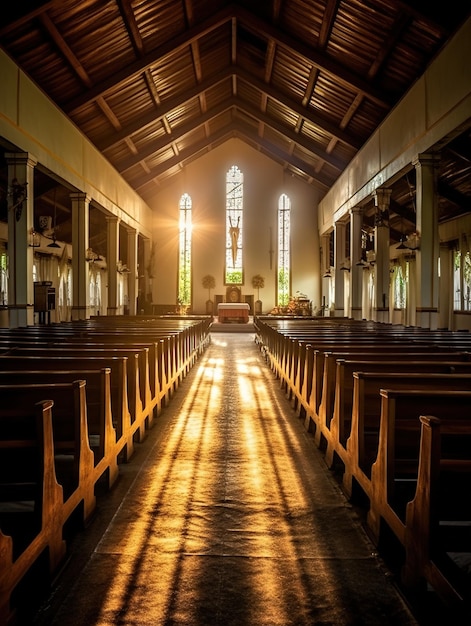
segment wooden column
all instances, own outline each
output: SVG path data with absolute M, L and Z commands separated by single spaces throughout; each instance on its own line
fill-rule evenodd
M 72 287 L 72 308 L 71 312 L 72 320 L 78 320 L 89 319 L 90 313 L 89 267 L 86 258 L 86 252 L 89 246 L 89 211 L 90 197 L 85 193 L 70 193 L 72 205 Z
M 128 227 L 126 228 L 127 234 L 127 265 L 129 270 L 128 279 L 128 288 L 129 310 L 129 315 L 135 315 L 137 311 L 137 284 L 138 276 L 137 272 L 138 260 L 138 235 L 137 230 Z
M 119 256 L 119 218 L 115 216 L 110 216 L 106 218 L 107 224 L 107 257 L 108 279 L 108 302 L 107 315 L 117 315 L 118 309 L 118 277 L 117 272 Z
M 373 316 L 376 321 L 387 323 L 389 320 L 389 282 L 390 278 L 389 265 L 389 241 L 390 237 L 389 226 L 389 209 L 391 193 L 392 189 L 377 189 L 374 194 L 375 203 L 377 208 L 375 218 L 375 264 L 374 268 L 375 272 L 373 311 Z
M 6 158 L 8 165 L 8 192 L 7 196 L 8 212 L 8 253 L 9 271 L 8 294 L 9 326 L 13 328 L 34 324 L 33 248 L 29 244 L 34 223 L 34 169 L 38 161 L 28 153 L 6 153 Z
M 420 245 L 416 252 L 416 269 L 417 275 L 416 286 L 416 325 L 426 328 L 436 329 L 438 324 L 438 302 L 439 288 L 438 265 L 439 247 L 438 224 L 438 197 L 436 191 L 438 156 L 433 154 L 419 154 L 413 162 L 416 170 L 416 196 L 417 230 L 420 237 Z
M 362 255 L 361 240 L 363 217 L 363 213 L 361 207 L 354 207 L 350 212 L 350 220 L 351 226 L 350 231 L 351 241 L 350 245 L 351 273 L 350 277 L 351 283 L 351 314 L 353 319 L 362 319 L 362 298 L 363 268 L 355 264 L 360 260 Z
M 334 229 L 334 268 L 335 276 L 334 293 L 335 317 L 345 317 L 345 304 L 344 281 L 344 271 L 340 268 L 344 267 L 346 251 L 346 224 L 341 222 L 336 222 Z

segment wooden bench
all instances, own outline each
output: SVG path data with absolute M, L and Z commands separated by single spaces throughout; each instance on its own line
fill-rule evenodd
M 405 362 L 410 359 L 417 361 L 431 361 L 438 362 L 447 361 L 468 362 L 468 354 L 454 353 L 444 355 L 440 352 L 418 352 L 414 350 L 409 351 L 406 347 L 399 349 L 387 350 L 381 346 L 376 349 L 370 345 L 362 350 L 358 345 L 351 352 L 343 348 L 338 351 L 330 351 L 314 350 L 311 390 L 309 399 L 302 399 L 306 402 L 307 414 L 305 420 L 305 426 L 307 430 L 314 431 L 315 442 L 320 447 L 325 437 L 329 435 L 330 423 L 334 415 L 335 401 L 337 382 L 337 361 L 343 360 L 348 361 L 364 361 L 377 362 L 384 361 L 385 354 L 389 352 L 391 360 Z
M 94 479 L 96 483 L 105 475 L 108 488 L 112 487 L 118 476 L 118 462 L 121 450 L 117 445 L 116 430 L 113 425 L 112 397 L 120 393 L 118 389 L 112 389 L 111 380 L 111 370 L 108 366 L 103 368 L 77 371 L 71 370 L 7 370 L 0 371 L 0 385 L 62 383 L 67 382 L 71 383 L 79 377 L 86 381 L 87 416 L 89 443 L 94 455 Z
M 48 576 L 56 571 L 65 557 L 66 547 L 63 538 L 61 521 L 56 514 L 62 505 L 63 499 L 62 487 L 57 482 L 55 473 L 52 416 L 53 402 L 48 400 L 32 406 L 25 414 L 0 415 L 0 603 L 0 624 L 8 624 L 14 611 L 10 604 L 12 594 L 33 566 L 41 559 L 44 552 L 48 553 Z
M 425 390 L 436 389 L 446 393 L 450 391 L 471 391 L 471 363 L 464 364 L 467 373 L 456 374 L 442 373 L 447 368 L 440 364 L 413 361 L 406 363 L 399 363 L 397 371 L 392 371 L 395 365 L 389 365 L 390 371 L 386 371 L 388 363 L 375 363 L 377 370 L 368 363 L 363 365 L 373 371 L 352 371 L 353 389 L 350 399 L 345 401 L 344 406 L 337 406 L 335 417 L 332 424 L 332 447 L 344 464 L 343 488 L 349 498 L 352 494 L 352 482 L 354 478 L 367 497 L 371 497 L 371 467 L 376 458 L 378 451 L 381 405 L 380 389 Z M 340 376 L 339 385 L 348 377 Z M 339 362 L 339 369 L 344 366 L 345 362 Z M 355 369 L 359 364 L 350 364 Z M 327 459 L 328 466 L 331 460 Z
M 35 404 L 44 400 L 52 400 L 54 404 L 52 411 L 55 473 L 63 492 L 63 506 L 55 514 L 61 518 L 63 526 L 71 519 L 73 514 L 81 507 L 81 520 L 85 525 L 90 519 L 96 507 L 94 472 L 94 456 L 89 444 L 86 398 L 86 380 L 76 380 L 71 383 L 55 383 L 0 385 L 0 420 L 4 417 L 9 419 L 27 414 Z
M 462 391 L 381 389 L 380 393 L 381 397 L 381 407 L 378 451 L 376 459 L 371 468 L 370 506 L 367 517 L 367 524 L 373 539 L 379 543 L 381 526 L 384 521 L 401 543 L 405 546 L 405 518 L 406 504 L 412 497 L 411 489 L 415 489 L 418 474 L 420 431 L 420 415 L 433 414 L 443 421 L 452 416 L 453 419 L 470 419 L 471 411 L 471 392 Z
M 42 369 L 44 371 L 54 371 L 61 369 L 68 371 L 76 371 L 79 378 L 82 372 L 94 368 L 100 369 L 109 368 L 111 373 L 111 401 L 113 424 L 117 439 L 116 445 L 124 461 L 129 461 L 134 452 L 134 434 L 138 425 L 131 422 L 131 415 L 128 402 L 128 366 L 129 360 L 127 356 L 104 356 L 89 358 L 84 355 L 80 357 L 64 356 L 34 356 L 0 355 L 0 370 L 21 370 L 25 371 Z M 131 382 L 136 383 L 135 377 Z
M 28 327 L 33 329 L 23 333 L 22 329 L 9 332 L 0 332 L 0 350 L 49 347 L 53 349 L 58 347 L 71 346 L 92 349 L 134 349 L 139 353 L 144 349 L 148 349 L 148 356 L 143 358 L 140 366 L 143 371 L 148 370 L 148 382 L 141 376 L 141 395 L 145 408 L 150 404 L 149 421 L 160 412 L 162 404 L 168 401 L 178 385 L 194 364 L 198 351 L 194 341 L 189 341 L 190 336 L 183 331 L 157 330 L 144 329 L 140 332 L 135 329 L 112 331 L 111 326 L 103 330 L 93 329 L 88 331 L 78 328 L 46 328 Z
M 150 394 L 149 377 L 148 348 L 139 349 L 133 346 L 122 348 L 83 348 L 79 346 L 66 344 L 62 346 L 34 347 L 22 347 L 12 348 L 7 355 L 29 357 L 51 358 L 64 356 L 77 358 L 86 357 L 91 363 L 95 358 L 106 357 L 120 357 L 124 356 L 128 358 L 128 400 L 132 423 L 138 424 L 137 432 L 139 441 L 144 440 L 146 428 L 153 414 L 153 405 Z
M 471 426 L 469 415 L 463 419 L 456 418 L 450 413 L 444 421 L 432 416 L 421 416 L 421 434 L 417 483 L 413 499 L 407 503 L 405 527 L 405 558 L 401 578 L 404 585 L 414 590 L 428 583 L 447 605 L 455 606 L 471 619 L 471 506 L 469 495 L 471 491 Z

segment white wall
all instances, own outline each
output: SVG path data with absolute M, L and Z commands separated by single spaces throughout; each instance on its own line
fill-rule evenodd
M 319 242 L 317 230 L 317 213 L 318 193 L 315 188 L 284 173 L 282 167 L 238 139 L 232 139 L 192 163 L 150 202 L 154 210 L 154 240 L 156 244 L 155 278 L 153 282 L 153 302 L 159 304 L 171 304 L 176 302 L 178 249 L 178 209 L 180 196 L 186 192 L 191 196 L 193 211 L 193 312 L 204 313 L 208 292 L 201 285 L 202 277 L 209 273 L 216 278 L 216 287 L 210 295 L 214 301 L 214 294 L 225 294 L 224 278 L 225 246 L 225 176 L 230 167 L 235 164 L 244 173 L 244 256 L 245 282 L 241 293 L 257 295 L 251 284 L 252 275 L 261 274 L 265 279 L 265 286 L 260 292 L 264 312 L 269 312 L 275 305 L 277 215 L 278 199 L 281 193 L 287 193 L 292 203 L 292 294 L 299 290 L 307 295 L 316 306 L 320 304 L 319 253 Z M 270 266 L 270 228 L 275 252 Z

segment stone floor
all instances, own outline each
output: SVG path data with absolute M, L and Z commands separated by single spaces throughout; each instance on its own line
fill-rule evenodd
M 298 419 L 256 346 L 253 333 L 214 333 L 210 346 L 180 386 L 130 463 L 121 466 L 121 477 L 111 492 L 99 498 L 96 519 L 73 541 L 70 558 L 43 608 L 28 623 L 37 626 L 148 626 L 284 626 L 293 625 L 352 626 L 412 626 L 418 624 L 396 586 L 393 577 L 374 550 L 355 511 L 344 498 L 334 477 L 323 462 L 322 455 Z

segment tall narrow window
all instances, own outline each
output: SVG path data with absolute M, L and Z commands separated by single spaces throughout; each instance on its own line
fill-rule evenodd
M 8 259 L 5 244 L 0 243 L 0 305 L 4 305 L 8 304 L 8 267 L 7 263 Z
M 462 306 L 461 301 L 461 296 L 462 292 L 461 285 L 461 259 L 462 255 L 460 250 L 454 250 L 453 255 L 453 266 L 454 270 L 453 272 L 454 294 L 454 310 L 461 310 Z
M 178 301 L 180 305 L 190 306 L 192 293 L 191 290 L 191 249 L 192 227 L 192 202 L 190 196 L 186 193 L 181 196 L 179 207 L 179 258 L 178 281 Z
M 463 268 L 462 266 L 463 283 L 462 310 L 468 311 L 471 310 L 471 255 L 469 251 L 465 251 L 467 252 L 463 255 Z
M 290 292 L 290 218 L 291 202 L 289 198 L 286 194 L 282 194 L 279 199 L 278 206 L 278 245 L 277 300 L 277 306 L 287 306 L 289 302 Z
M 230 285 L 239 285 L 243 284 L 243 175 L 236 166 L 232 166 L 226 174 L 226 252 L 225 275 L 225 284 Z

